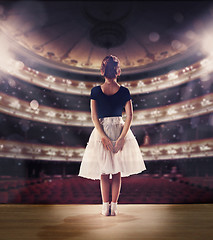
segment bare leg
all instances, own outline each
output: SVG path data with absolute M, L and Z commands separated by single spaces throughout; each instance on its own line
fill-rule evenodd
M 104 202 L 109 202 L 109 196 L 110 184 L 109 175 L 103 175 L 105 174 L 101 175 L 101 179 L 100 184 L 101 188 L 102 200 Z
M 119 173 L 117 174 L 112 175 L 112 195 L 111 210 L 111 214 L 112 216 L 116 216 L 118 213 L 117 206 L 117 202 L 119 197 L 121 185 L 121 174 Z
M 121 185 L 121 173 L 116 173 L 118 174 L 113 174 L 112 177 L 112 202 L 117 203 L 119 197 Z
M 109 202 L 109 196 L 110 184 L 109 175 L 101 175 L 101 179 L 100 184 L 101 188 L 102 200 L 102 215 L 109 216 L 110 212 L 108 211 L 110 211 L 109 207 L 110 209 Z

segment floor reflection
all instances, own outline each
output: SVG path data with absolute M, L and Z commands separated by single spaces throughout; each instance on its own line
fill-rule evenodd
M 118 227 L 119 224 L 127 222 L 131 222 L 137 220 L 138 220 L 138 218 L 133 216 L 121 213 L 117 216 L 104 216 L 98 213 L 99 214 L 81 214 L 74 216 L 70 216 L 64 219 L 64 222 L 60 224 L 56 225 L 49 225 L 42 227 L 42 229 L 39 233 L 38 235 L 41 240 L 50 237 L 55 240 L 64 240 L 71 239 L 74 237 L 80 237 L 88 234 L 88 233 L 92 234 L 94 230 L 97 230 L 102 229 L 103 234 L 110 234 L 110 232 L 114 227 Z

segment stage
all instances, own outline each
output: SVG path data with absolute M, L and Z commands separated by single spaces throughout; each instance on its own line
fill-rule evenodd
M 1 205 L 0 206 L 0 240 L 50 240 L 90 239 L 94 240 L 119 239 L 168 240 L 213 240 L 213 230 L 212 226 L 213 220 L 213 204 L 146 204 L 120 204 L 119 207 L 120 214 L 117 216 L 111 216 L 105 217 L 100 214 L 101 205 L 91 204 L 93 205 L 14 205 Z

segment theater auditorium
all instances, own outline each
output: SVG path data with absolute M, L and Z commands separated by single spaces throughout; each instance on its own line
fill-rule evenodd
M 30 0 L 28 1 L 0 1 L 0 240 L 57 240 L 84 239 L 103 240 L 107 239 L 182 240 L 213 240 L 212 224 L 213 220 L 213 3 L 209 1 L 58 1 Z M 120 59 L 121 73 L 117 83 L 129 89 L 132 98 L 133 114 L 131 129 L 137 141 L 147 169 L 141 173 L 122 178 L 122 185 L 118 202 L 119 215 L 115 216 L 101 216 L 101 200 L 100 181 L 84 178 L 78 176 L 82 158 L 94 125 L 91 116 L 90 95 L 91 89 L 104 83 L 104 79 L 100 72 L 102 60 L 109 55 L 115 55 Z M 123 115 L 124 122 L 126 117 L 124 110 Z

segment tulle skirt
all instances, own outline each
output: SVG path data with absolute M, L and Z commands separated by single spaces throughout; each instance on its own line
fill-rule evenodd
M 121 173 L 121 177 L 126 177 L 131 175 L 140 173 L 146 169 L 139 146 L 130 128 L 126 135 L 123 149 L 115 153 L 105 149 L 103 145 L 99 134 L 96 128 L 94 128 L 91 134 L 84 153 L 79 172 L 79 176 L 91 179 L 100 179 L 102 174 L 110 174 L 110 179 L 112 174 Z M 111 140 L 114 146 L 116 141 L 120 135 L 122 131 L 124 123 L 122 117 L 108 117 L 99 119 L 101 126 L 102 124 L 103 129 L 106 134 Z

